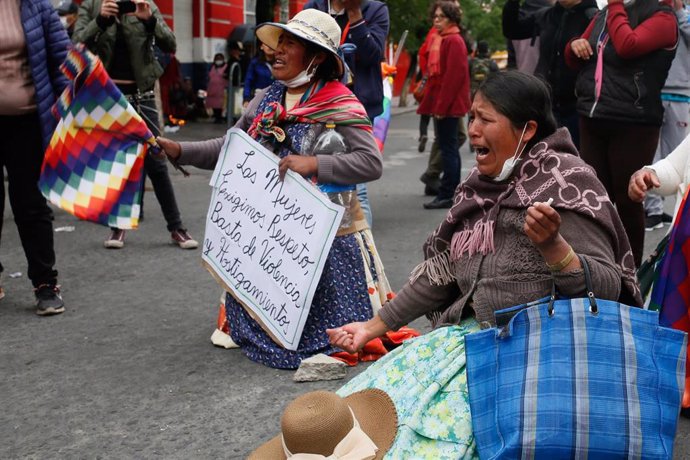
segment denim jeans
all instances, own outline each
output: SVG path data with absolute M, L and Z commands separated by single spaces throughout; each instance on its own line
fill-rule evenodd
M 56 284 L 58 272 L 54 269 L 55 259 L 53 232 L 53 214 L 38 187 L 38 182 L 44 155 L 39 118 L 36 112 L 28 115 L 0 116 L 0 137 L 3 141 L 0 147 L 0 235 L 2 228 L 2 217 L 4 213 L 5 194 L 3 170 L 7 169 L 9 199 L 20 238 L 28 264 L 28 276 L 34 287 L 44 284 Z M 4 269 L 0 263 L 0 273 Z
M 431 179 L 438 179 L 443 171 L 443 161 L 440 152 L 438 134 L 437 120 L 434 118 L 434 140 L 431 147 L 431 150 L 425 175 Z M 467 128 L 464 119 L 459 119 L 458 126 L 458 149 L 460 149 L 468 139 Z

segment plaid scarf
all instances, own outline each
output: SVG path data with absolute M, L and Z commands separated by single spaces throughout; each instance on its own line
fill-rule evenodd
M 318 81 L 309 87 L 297 105 L 291 111 L 286 111 L 283 105 L 276 101 L 268 103 L 263 111 L 257 114 L 248 131 L 249 135 L 256 139 L 260 137 L 272 138 L 279 143 L 283 143 L 287 137 L 282 125 L 286 123 L 321 123 L 332 122 L 337 125 L 352 126 L 372 133 L 372 126 L 361 103 L 348 88 L 338 81 Z
M 476 166 L 459 186 L 455 193 L 454 204 L 439 227 L 430 235 L 424 246 L 425 261 L 416 267 L 410 278 L 411 283 L 422 274 L 426 274 L 432 284 L 443 285 L 455 282 L 453 265 L 464 255 L 487 254 L 494 251 L 493 239 L 497 217 L 501 208 L 525 210 L 535 202 L 544 202 L 553 197 L 552 207 L 574 212 L 595 220 L 605 229 L 612 241 L 615 258 L 622 271 L 622 282 L 628 294 L 624 299 L 642 305 L 632 254 L 627 237 L 619 217 L 604 188 L 591 168 L 580 159 L 566 129 L 561 128 L 534 146 L 524 155 L 510 180 L 495 182 L 481 175 Z

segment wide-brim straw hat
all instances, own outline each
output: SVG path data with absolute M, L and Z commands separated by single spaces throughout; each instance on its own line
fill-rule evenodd
M 341 35 L 341 30 L 336 21 L 328 14 L 318 10 L 309 8 L 299 12 L 285 24 L 272 22 L 262 23 L 256 29 L 257 38 L 271 48 L 276 49 L 281 34 L 286 31 L 302 39 L 318 46 L 334 56 L 338 65 L 339 75 L 342 76 L 344 72 L 344 64 L 341 57 L 338 53 Z
M 392 445 L 397 433 L 397 415 L 394 404 L 388 394 L 378 389 L 367 389 L 352 394 L 343 398 L 332 392 L 316 391 L 300 396 L 287 406 L 281 419 L 281 434 L 262 445 L 248 456 L 248 460 L 283 460 L 287 458 L 283 446 L 281 436 L 284 438 L 286 446 L 292 454 L 304 453 L 319 454 L 325 456 L 331 455 L 334 448 L 353 427 L 352 414 L 357 420 L 361 428 L 377 447 L 375 460 L 381 460 Z

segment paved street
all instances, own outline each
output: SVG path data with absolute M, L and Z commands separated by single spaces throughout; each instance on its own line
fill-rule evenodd
M 216 319 L 220 288 L 200 264 L 200 251 L 184 251 L 170 245 L 162 214 L 152 191 L 146 193 L 145 218 L 138 231 L 128 232 L 124 250 L 107 250 L 101 245 L 109 230 L 94 224 L 81 222 L 61 211 L 56 211 L 55 228 L 75 227 L 71 230 L 54 233 L 60 277 L 67 310 L 60 316 L 45 318 L 35 316 L 33 294 L 26 273 L 26 264 L 8 203 L 0 255 L 5 270 L 1 280 L 7 294 L 0 305 L 0 458 L 244 458 L 257 445 L 278 433 L 281 410 L 294 396 L 317 389 L 336 390 L 343 382 L 293 383 L 293 372 L 275 370 L 250 362 L 240 351 L 214 348 L 209 341 Z M 417 115 L 407 113 L 394 116 L 386 148 L 384 177 L 369 188 L 374 214 L 374 236 L 393 288 L 399 289 L 420 258 L 422 242 L 445 212 L 422 210 L 423 186 L 418 180 L 429 155 L 416 153 Z M 208 184 L 211 172 L 192 169 L 189 179 L 171 171 L 183 220 L 193 236 L 202 241 L 210 190 Z M 223 134 L 223 126 L 201 123 L 185 127 L 172 137 L 178 140 L 203 139 Z M 690 421 L 681 420 L 674 459 L 690 458 Z M 650 249 L 662 235 L 661 230 L 648 234 Z M 466 146 L 463 150 L 463 167 L 473 163 Z M 419 320 L 412 325 L 427 332 L 427 321 Z M 349 369 L 348 379 L 362 371 L 366 366 Z

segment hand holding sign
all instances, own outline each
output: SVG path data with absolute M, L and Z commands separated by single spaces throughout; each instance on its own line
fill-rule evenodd
M 275 341 L 291 351 L 296 349 L 329 251 L 342 217 L 343 208 L 334 204 L 307 181 L 290 169 L 296 169 L 311 174 L 316 162 L 315 158 L 299 157 L 285 161 L 286 173 L 281 181 L 278 158 L 242 131 L 231 128 L 228 134 L 210 184 L 214 189 L 207 216 L 206 231 L 202 259 L 216 279 L 232 294 Z

